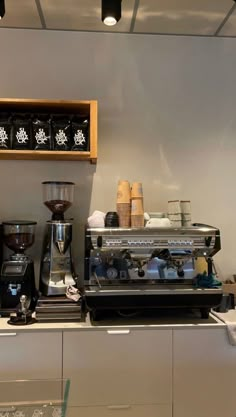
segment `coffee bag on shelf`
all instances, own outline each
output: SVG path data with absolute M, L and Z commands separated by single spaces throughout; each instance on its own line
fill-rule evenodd
M 53 145 L 53 149 L 59 151 L 66 151 L 70 150 L 71 146 L 71 121 L 69 115 L 52 115 L 52 131 Z
M 0 149 L 2 150 L 6 149 L 6 150 L 11 148 L 11 138 L 12 126 L 11 117 L 9 114 L 1 113 L 0 116 Z
M 12 140 L 12 148 L 18 150 L 30 150 L 31 148 L 31 118 L 30 114 L 15 114 L 13 117 L 13 121 Z
M 52 148 L 51 137 L 51 120 L 49 115 L 45 114 L 37 114 L 39 115 L 34 115 L 32 121 L 32 149 L 37 150 L 49 150 Z
M 88 151 L 90 146 L 89 141 L 89 119 L 85 117 L 74 116 L 72 120 L 72 129 L 71 146 L 71 150 L 74 151 Z

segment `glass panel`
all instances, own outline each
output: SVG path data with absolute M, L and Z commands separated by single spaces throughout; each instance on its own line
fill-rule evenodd
M 65 417 L 66 415 L 67 404 L 69 393 L 70 381 L 61 379 L 53 379 L 49 380 L 20 380 L 0 381 L 0 417 Z

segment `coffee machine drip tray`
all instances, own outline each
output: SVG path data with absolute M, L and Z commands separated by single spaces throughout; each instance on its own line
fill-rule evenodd
M 139 288 L 136 288 L 132 286 L 126 287 L 124 285 L 111 288 L 107 286 L 100 288 L 96 288 L 91 287 L 87 288 L 85 292 L 87 308 L 92 312 L 99 311 L 137 311 L 154 309 L 193 308 L 200 309 L 203 318 L 207 316 L 212 305 L 216 305 L 219 304 L 222 296 L 222 290 L 217 288 L 207 289 L 195 289 L 189 286 L 175 285 L 146 285 Z

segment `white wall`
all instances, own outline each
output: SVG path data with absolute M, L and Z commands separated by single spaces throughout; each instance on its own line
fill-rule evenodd
M 36 243 L 31 253 L 39 263 L 43 227 L 50 214 L 42 202 L 41 184 L 42 180 L 70 180 L 76 182 L 75 203 L 67 214 L 75 218 L 74 237 L 74 253 L 81 272 L 83 261 L 83 226 L 88 215 L 96 209 L 106 211 L 115 209 L 117 179 L 139 180 L 143 182 L 146 211 L 166 211 L 168 198 L 191 199 L 193 220 L 218 226 L 222 234 L 222 250 L 216 257 L 216 263 L 224 279 L 236 272 L 235 250 L 236 224 L 235 214 L 236 198 L 236 85 L 235 81 L 236 65 L 236 40 L 198 37 L 176 37 L 144 35 L 108 34 L 0 29 L 0 97 L 21 98 L 97 99 L 99 106 L 98 162 L 96 167 L 85 162 L 0 161 L 0 219 L 34 219 L 38 221 Z

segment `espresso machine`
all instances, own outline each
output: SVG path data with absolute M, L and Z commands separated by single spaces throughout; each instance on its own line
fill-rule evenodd
M 196 278 L 198 274 L 196 267 L 196 259 L 205 258 L 207 267 L 206 276 L 211 276 L 214 270 L 213 256 L 221 249 L 220 232 L 217 228 L 202 224 L 195 224 L 190 227 L 130 228 L 86 228 L 85 235 L 85 297 L 88 310 L 92 313 L 92 317 L 96 320 L 102 313 L 115 310 L 122 315 L 126 312 L 177 308 L 188 309 L 200 309 L 202 318 L 208 318 L 209 312 L 212 307 L 219 305 L 222 297 L 222 289 L 214 286 L 208 288 L 197 285 Z
M 9 259 L 3 261 L 1 268 L 0 285 L 0 314 L 3 316 L 8 316 L 12 311 L 16 311 L 20 304 L 21 297 L 24 296 L 25 309 L 33 310 L 36 303 L 37 294 L 35 284 L 34 265 L 33 261 L 25 252 L 25 250 L 31 247 L 34 242 L 36 221 L 6 221 L 2 223 L 3 235 L 3 242 L 7 248 L 14 252 L 12 253 Z
M 45 205 L 49 208 L 52 213 L 52 219 L 47 222 L 43 245 L 40 272 L 40 280 L 39 289 L 43 296 L 60 296 L 65 295 L 67 286 L 75 284 L 75 275 L 72 260 L 71 250 L 72 234 L 72 221 L 64 219 L 64 212 L 72 205 L 73 199 L 74 187 L 74 183 L 68 182 L 47 181 L 42 183 L 43 191 L 43 200 Z

